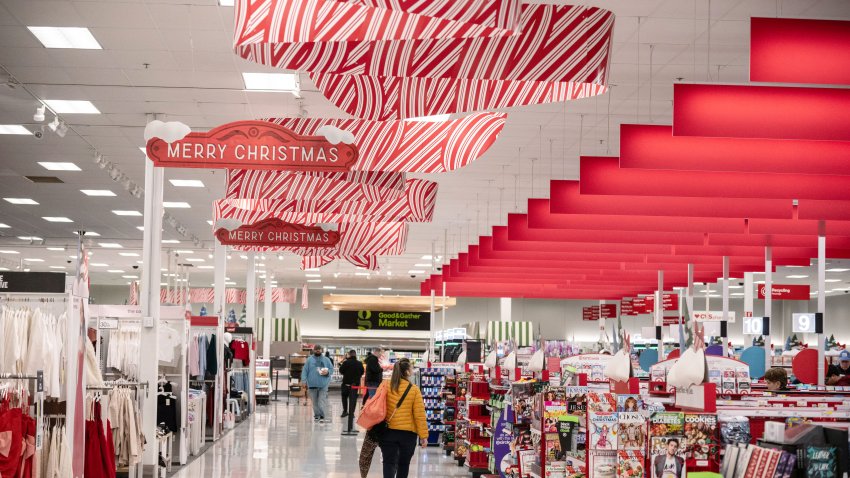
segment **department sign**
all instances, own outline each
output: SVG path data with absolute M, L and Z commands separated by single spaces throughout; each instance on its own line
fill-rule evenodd
M 169 143 L 159 138 L 152 138 L 147 142 L 146 155 L 159 167 L 255 169 L 275 169 L 305 171 L 348 171 L 357 161 L 359 153 L 355 145 L 340 143 L 334 145 L 323 136 L 303 136 L 276 124 L 263 121 L 242 121 L 223 125 L 206 132 L 192 132 L 182 139 Z
M 361 310 L 359 311 L 339 311 L 339 329 L 355 329 L 363 331 L 374 330 L 415 331 L 426 331 L 430 330 L 430 313 L 426 312 L 406 312 Z

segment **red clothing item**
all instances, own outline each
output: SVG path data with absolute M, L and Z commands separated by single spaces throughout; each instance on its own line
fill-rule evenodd
M 250 362 L 250 349 L 248 343 L 244 341 L 238 340 L 233 340 L 230 345 L 230 347 L 233 352 L 234 358 L 242 361 L 245 366 L 248 366 Z

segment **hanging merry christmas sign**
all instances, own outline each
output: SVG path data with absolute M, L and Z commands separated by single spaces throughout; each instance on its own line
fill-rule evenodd
M 206 132 L 193 132 L 176 141 L 168 142 L 164 138 L 154 137 L 147 141 L 146 155 L 159 167 L 258 169 L 278 169 L 304 171 L 348 171 L 357 162 L 358 152 L 356 145 L 343 143 L 334 144 L 324 136 L 303 136 L 276 124 L 264 121 L 241 121 L 223 125 Z
M 296 224 L 286 223 L 276 218 L 272 218 L 250 225 L 244 225 L 232 230 L 221 228 L 216 231 L 215 235 L 222 245 L 269 247 L 332 247 L 339 242 L 340 236 L 337 231 L 326 231 L 319 227 Z

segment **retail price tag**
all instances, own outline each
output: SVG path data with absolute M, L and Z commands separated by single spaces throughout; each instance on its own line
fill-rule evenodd
M 807 406 L 807 402 L 804 400 L 798 400 L 797 402 L 797 406 L 800 407 L 805 407 Z
M 98 322 L 98 328 L 102 330 L 113 330 L 118 329 L 118 318 L 101 318 Z

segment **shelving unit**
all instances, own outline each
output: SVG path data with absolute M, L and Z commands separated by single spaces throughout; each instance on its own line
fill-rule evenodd
M 457 393 L 458 379 L 456 375 L 446 376 L 442 393 L 442 397 L 444 405 L 443 414 L 443 422 L 444 430 L 442 436 L 442 445 L 446 456 L 452 455 L 455 447 L 455 437 L 457 410 Z
M 256 359 L 255 378 L 255 393 L 257 402 L 262 403 L 268 403 L 272 391 L 271 374 L 271 361 L 268 359 Z
M 429 434 L 428 441 L 429 446 L 437 446 L 441 443 L 440 439 L 441 435 L 445 430 L 444 416 L 445 403 L 443 399 L 444 388 L 448 377 L 453 375 L 454 371 L 449 368 L 422 368 L 419 372 L 419 385 L 425 403 L 426 417 L 428 421 Z

